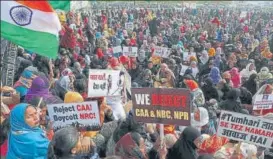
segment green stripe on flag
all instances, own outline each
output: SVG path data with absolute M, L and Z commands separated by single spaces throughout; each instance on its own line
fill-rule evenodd
M 41 55 L 46 56 L 52 58 L 56 58 L 57 56 L 58 49 L 59 45 L 59 39 L 55 35 L 48 33 L 43 32 L 35 31 L 11 24 L 4 21 L 1 21 L 1 37 L 14 43 L 26 49 Z
M 64 1 L 50 0 L 49 2 L 53 8 L 53 9 L 57 10 L 58 9 L 65 11 L 70 11 L 70 7 L 71 3 L 70 0 Z

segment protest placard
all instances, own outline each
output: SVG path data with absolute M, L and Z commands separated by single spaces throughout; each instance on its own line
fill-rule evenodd
M 132 93 L 133 111 L 135 120 L 140 122 L 149 123 L 171 124 L 185 126 L 190 126 L 190 91 L 186 89 L 179 89 L 157 88 L 132 88 Z
M 125 23 L 125 29 L 128 30 L 133 30 L 134 28 L 134 24 L 131 22 L 127 22 L 129 23 Z
M 120 58 L 118 57 L 122 56 L 122 50 L 121 46 L 115 46 L 117 47 L 113 47 L 113 53 L 114 57 Z
M 121 76 L 120 71 L 114 70 L 104 70 L 94 69 L 90 69 L 89 72 L 88 91 L 88 97 L 97 97 L 112 96 L 116 96 L 120 95 L 120 90 L 124 87 L 119 84 L 122 77 L 123 79 L 124 77 L 124 75 L 122 75 Z
M 247 11 L 242 11 L 240 15 L 240 18 L 245 18 L 247 15 Z
M 171 50 L 165 47 L 156 46 L 155 49 L 154 53 L 156 57 L 157 56 L 165 58 L 168 58 L 171 53 Z
M 90 102 L 76 103 L 70 103 L 52 104 L 47 106 L 47 108 L 50 120 L 53 124 L 53 128 L 55 131 L 63 127 L 70 125 L 74 126 L 78 128 L 83 131 L 91 131 L 99 130 L 100 128 L 100 118 L 98 106 L 98 102 L 96 101 L 88 101 Z
M 190 66 L 184 65 L 183 64 L 180 72 L 180 75 L 183 76 L 188 68 Z
M 115 46 L 117 47 L 113 47 L 113 52 L 116 53 L 121 53 L 122 51 L 122 50 L 121 46 Z
M 123 47 L 123 51 L 122 49 L 123 53 L 123 55 L 128 56 L 129 54 L 129 47 Z
M 273 101 L 273 95 L 271 94 L 263 94 L 259 95 L 256 95 L 254 100 L 253 109 L 254 110 L 259 110 L 272 109 Z
M 162 56 L 160 57 L 167 58 L 168 58 L 171 53 L 171 50 L 165 47 L 163 47 Z
M 259 117 L 232 112 L 226 111 L 222 111 L 221 114 L 217 132 L 217 135 L 220 136 L 226 137 L 233 140 L 240 141 L 252 144 L 263 147 L 272 148 L 273 148 L 273 121 L 271 120 Z
M 185 61 L 189 62 L 190 60 L 191 55 L 192 56 L 196 57 L 196 53 L 195 52 L 189 53 L 191 52 L 183 52 L 183 61 Z
M 163 53 L 163 51 L 162 47 L 158 46 L 155 46 L 154 51 L 154 55 L 157 56 L 161 57 Z
M 138 56 L 137 51 L 138 51 L 137 47 L 123 47 L 123 54 L 126 56 L 133 57 L 137 57 Z

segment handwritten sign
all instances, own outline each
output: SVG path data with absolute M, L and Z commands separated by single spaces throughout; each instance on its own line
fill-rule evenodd
M 88 97 L 97 97 L 112 96 L 116 96 L 120 95 L 120 91 L 122 88 L 119 83 L 120 83 L 120 78 L 124 77 L 125 76 L 120 76 L 120 71 L 112 70 L 100 70 L 93 69 L 89 70 L 89 78 L 88 93 Z
M 113 52 L 116 53 L 121 53 L 122 51 L 122 50 L 121 46 L 115 46 L 117 47 L 113 47 Z
M 155 49 L 154 53 L 156 57 L 157 56 L 165 58 L 168 58 L 171 53 L 171 50 L 165 47 L 156 46 Z
M 123 47 L 123 54 L 130 57 L 137 57 L 138 56 L 137 51 L 138 51 L 137 47 Z
M 134 114 L 136 121 L 148 123 L 175 124 L 173 125 L 190 126 L 190 91 L 186 89 L 177 89 L 155 88 L 132 88 L 132 98 Z
M 247 11 L 242 11 L 240 15 L 240 18 L 245 18 L 247 15 Z
M 261 110 L 268 109 L 272 109 L 273 101 L 273 95 L 271 94 L 260 94 L 262 95 L 257 95 L 254 100 L 254 103 L 253 110 Z
M 162 51 L 163 53 L 162 47 L 158 46 L 155 46 L 154 51 L 154 55 L 157 56 L 161 57 L 162 53 L 163 55 Z
M 51 122 L 53 122 L 53 128 L 55 131 L 63 127 L 70 125 L 72 125 L 84 131 L 90 131 L 99 130 L 100 128 L 100 119 L 98 105 L 97 101 L 88 101 L 90 102 L 76 103 L 72 103 L 52 104 L 47 106 L 48 112 L 50 119 Z
M 190 61 L 190 57 L 194 56 L 195 57 L 196 57 L 196 53 L 195 52 L 189 53 L 191 52 L 183 52 L 183 61 L 188 61 L 189 62 Z
M 128 30 L 133 30 L 134 28 L 134 24 L 131 22 L 127 22 L 129 23 L 125 23 L 125 29 Z
M 226 137 L 233 140 L 246 142 L 252 144 L 263 147 L 272 148 L 273 148 L 273 121 L 271 120 L 259 117 L 232 112 L 226 111 L 222 111 L 221 113 L 219 125 L 218 126 L 217 135 L 220 136 Z
M 184 65 L 182 65 L 182 67 L 180 71 L 180 75 L 183 76 L 188 68 L 190 66 Z

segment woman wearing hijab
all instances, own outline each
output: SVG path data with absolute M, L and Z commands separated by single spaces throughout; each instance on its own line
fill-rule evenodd
M 253 74 L 257 74 L 257 72 L 256 72 L 254 63 L 249 63 L 246 67 L 246 68 L 241 71 L 240 74 L 242 78 L 243 82 L 244 81 L 248 80 L 251 75 Z
M 22 74 L 18 81 L 14 84 L 14 87 L 17 92 L 21 94 L 20 95 L 21 100 L 23 100 L 25 96 L 26 95 L 29 88 L 31 87 L 33 79 L 37 76 L 35 75 L 30 71 L 25 69 Z
M 260 83 L 264 82 L 266 80 L 273 78 L 273 77 L 268 68 L 266 67 L 262 67 L 259 73 L 258 74 L 258 78 Z
M 38 97 L 43 97 L 43 99 L 46 103 L 47 104 L 55 104 L 64 102 L 58 97 L 53 95 L 52 94 L 49 90 L 50 84 L 47 78 L 43 76 L 39 76 L 34 79 L 30 88 L 25 98 L 26 102 L 30 102 L 33 98 Z
M 196 151 L 197 147 L 194 142 L 197 138 L 201 136 L 201 133 L 195 128 L 190 126 L 185 129 L 184 130 L 180 137 L 168 153 L 166 158 L 169 159 L 197 159 L 198 156 Z
M 238 68 L 234 67 L 230 70 L 231 78 L 231 80 L 233 84 L 233 88 L 239 88 L 241 85 L 241 78 Z
M 257 91 L 258 89 L 257 78 L 258 78 L 257 74 L 252 74 L 252 76 L 251 74 L 249 78 L 242 86 L 244 87 L 252 93 L 253 96 Z
M 115 147 L 115 155 L 123 157 L 121 158 L 123 159 L 147 159 L 146 152 L 145 144 L 144 140 L 139 133 L 134 132 L 132 133 L 128 133 L 122 137 L 121 138 L 117 143 Z
M 131 65 L 132 67 L 130 71 L 129 72 L 129 73 L 131 77 L 132 82 L 133 81 L 140 75 L 140 71 L 139 67 L 136 62 L 133 62 Z
M 223 62 L 221 58 L 221 55 L 216 55 L 215 58 L 214 62 L 214 66 L 216 67 L 221 71 L 225 70 L 224 69 L 224 65 Z
M 208 62 L 209 58 L 208 54 L 206 50 L 203 50 L 200 57 L 199 56 L 200 63 L 202 66 L 206 64 Z
M 224 101 L 220 103 L 219 102 L 219 107 L 224 110 L 236 112 L 239 112 L 239 114 L 242 110 L 241 104 L 239 100 L 240 94 L 240 90 L 235 88 L 234 88 L 230 90 L 227 95 L 227 99 Z
M 7 159 L 16 159 L 14 158 L 29 159 L 33 158 L 38 159 L 46 159 L 49 142 L 44 133 L 39 127 L 39 119 L 38 117 L 36 108 L 30 105 L 25 103 L 20 103 L 22 104 L 19 104 L 11 111 L 10 116 L 10 126 L 11 128 L 9 133 L 8 144 L 8 148 Z
M 201 89 L 202 89 L 203 93 L 205 97 L 205 100 L 208 101 L 211 99 L 217 99 L 215 100 L 220 101 L 220 97 L 218 92 L 217 89 L 213 83 L 212 79 L 211 78 L 207 78 L 206 80 L 205 78 L 204 84 Z
M 210 72 L 209 75 L 209 76 L 211 79 L 214 85 L 217 85 L 220 81 L 222 79 L 220 73 L 220 71 L 218 67 L 213 67 Z

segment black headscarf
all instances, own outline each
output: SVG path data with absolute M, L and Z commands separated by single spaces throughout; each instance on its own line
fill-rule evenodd
M 194 144 L 194 140 L 202 135 L 201 134 L 196 128 L 189 126 L 183 131 L 183 132 L 181 136 L 170 150 L 168 154 L 167 155 L 167 159 L 197 159 L 197 154 L 195 150 L 197 149 L 196 145 Z
M 240 99 L 239 101 L 240 94 L 240 90 L 235 88 L 231 89 L 227 94 L 227 100 L 224 101 L 219 104 L 219 107 L 222 109 L 229 111 L 237 112 L 241 112 L 242 109 Z
M 252 93 L 253 96 L 257 91 L 257 82 L 254 80 L 257 78 L 257 74 L 253 74 L 251 75 L 250 75 L 249 79 L 243 84 L 243 88 L 244 87 Z
M 211 78 L 206 78 L 204 82 L 204 86 L 201 87 L 203 88 L 201 88 L 205 97 L 205 100 L 208 101 L 211 99 L 216 99 L 218 102 L 220 99 L 220 98 L 217 90 L 215 86 L 214 86 Z

